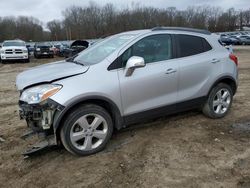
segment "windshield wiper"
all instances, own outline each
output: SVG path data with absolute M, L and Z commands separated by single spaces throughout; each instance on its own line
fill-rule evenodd
M 80 65 L 84 66 L 84 64 L 78 61 L 74 60 L 72 61 L 70 61 L 70 62 Z
M 70 62 L 84 66 L 84 64 L 74 59 L 79 55 L 75 55 L 75 56 L 69 58 L 64 61 L 69 62 Z

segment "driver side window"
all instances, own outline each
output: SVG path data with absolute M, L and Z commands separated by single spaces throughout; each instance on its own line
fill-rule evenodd
M 139 56 L 144 58 L 145 62 L 146 63 L 150 63 L 162 61 L 167 60 L 172 58 L 172 48 L 171 39 L 170 35 L 166 34 L 157 34 L 159 35 L 154 35 L 146 37 L 137 42 L 129 48 L 121 55 L 121 59 L 123 67 L 127 64 L 126 63 L 130 57 L 135 56 Z

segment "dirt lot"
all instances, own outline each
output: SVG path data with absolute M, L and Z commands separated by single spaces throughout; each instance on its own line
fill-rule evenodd
M 62 148 L 56 148 L 47 151 L 38 156 L 23 160 L 22 153 L 30 143 L 19 138 L 25 132 L 26 126 L 24 121 L 19 120 L 17 108 L 18 93 L 15 88 L 15 76 L 27 68 L 53 60 L 47 59 L 25 64 L 12 64 L 0 65 L 0 138 L 5 139 L 0 141 L 0 187 L 108 187 L 228 187 L 250 187 L 250 47 L 237 47 L 235 51 L 239 58 L 240 84 L 231 110 L 228 116 L 219 120 L 213 120 L 206 118 L 199 112 L 194 111 L 180 114 L 156 120 L 146 124 L 137 125 L 132 128 L 121 131 L 115 134 L 105 150 L 95 155 L 80 158 L 70 154 Z

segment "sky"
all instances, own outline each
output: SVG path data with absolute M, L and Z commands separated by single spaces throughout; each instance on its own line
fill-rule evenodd
M 0 17 L 7 16 L 17 16 L 21 15 L 26 16 L 32 16 L 37 18 L 45 24 L 47 22 L 52 20 L 57 19 L 61 20 L 63 18 L 62 11 L 69 7 L 74 5 L 79 6 L 86 6 L 89 4 L 89 0 L 0 0 L 0 5 L 1 9 L 0 13 Z M 221 8 L 226 9 L 233 7 L 238 10 L 240 9 L 244 10 L 250 8 L 250 0 L 100 0 L 91 0 L 98 5 L 102 6 L 107 3 L 111 3 L 115 5 L 119 9 L 126 7 L 130 7 L 134 2 L 134 4 L 138 3 L 142 6 L 152 6 L 158 8 L 175 7 L 182 10 L 190 6 L 200 6 L 204 5 L 217 6 L 223 7 Z

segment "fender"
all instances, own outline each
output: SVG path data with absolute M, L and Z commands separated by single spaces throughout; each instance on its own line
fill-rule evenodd
M 84 97 L 78 98 L 74 100 L 65 107 L 64 108 L 62 111 L 57 111 L 57 112 L 54 117 L 53 124 L 54 133 L 56 133 L 59 127 L 62 120 L 69 111 L 70 110 L 77 105 L 86 102 L 84 101 L 95 100 L 100 100 L 106 102 L 111 108 L 111 112 L 109 112 L 113 114 L 109 114 L 113 117 L 114 125 L 118 130 L 122 128 L 123 124 L 123 119 L 121 115 L 120 111 L 116 104 L 111 100 L 105 97 L 101 96 L 91 96 L 87 97 Z
M 207 95 L 208 96 L 213 87 L 224 80 L 227 80 L 231 82 L 232 83 L 228 83 L 228 84 L 232 85 L 230 84 L 233 84 L 233 88 L 234 86 L 233 90 L 233 94 L 235 94 L 237 90 L 238 84 L 237 86 L 237 81 L 231 76 L 223 76 L 221 77 L 214 82 L 214 84 L 212 84 L 212 85 L 209 89 Z M 228 82 L 224 82 L 226 83 Z

